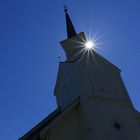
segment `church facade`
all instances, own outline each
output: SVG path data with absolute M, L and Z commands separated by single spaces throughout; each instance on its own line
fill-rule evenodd
M 94 49 L 85 49 L 83 43 L 84 45 L 87 40 L 84 32 L 78 33 L 77 34 L 75 30 L 67 11 L 67 8 L 65 8 L 66 23 L 68 39 L 60 42 L 60 43 L 66 54 L 67 60 L 64 62 L 60 62 L 59 67 L 58 74 L 54 94 L 56 96 L 58 108 L 48 116 L 18 140 L 140 140 L 140 113 L 136 111 L 132 103 L 124 84 L 120 74 L 120 70 L 110 62 L 97 53 Z

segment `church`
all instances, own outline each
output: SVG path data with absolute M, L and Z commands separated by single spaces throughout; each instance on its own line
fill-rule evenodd
M 129 96 L 126 88 L 121 77 L 121 71 L 114 65 L 99 54 L 93 49 L 91 47 L 92 43 L 88 41 L 86 37 L 84 32 L 77 33 L 71 20 L 66 6 L 64 10 L 66 18 L 67 37 L 68 38 L 60 42 L 60 43 L 66 55 L 66 62 L 60 62 L 58 72 L 56 83 L 54 91 L 54 95 L 57 101 L 57 109 L 50 114 L 43 120 L 23 136 L 18 139 L 20 140 L 140 140 L 140 113 L 135 109 Z

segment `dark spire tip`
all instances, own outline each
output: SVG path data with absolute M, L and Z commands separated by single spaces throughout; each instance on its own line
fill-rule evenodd
M 64 5 L 64 12 L 67 13 L 68 9 L 66 5 Z
M 77 36 L 77 34 L 71 20 L 68 13 L 67 14 L 68 9 L 67 6 L 64 5 L 64 10 L 66 19 L 66 23 L 67 33 L 68 38 L 71 38 L 75 36 L 76 34 Z

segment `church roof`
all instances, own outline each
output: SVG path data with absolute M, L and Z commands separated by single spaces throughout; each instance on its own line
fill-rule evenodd
M 63 111 L 62 112 L 60 108 L 58 108 L 51 113 L 44 119 L 38 124 L 34 127 L 28 132 L 23 136 L 20 138 L 18 139 L 21 140 L 31 140 L 31 138 L 34 138 L 34 140 L 40 140 L 40 132 L 50 125 L 52 123 L 58 118 L 65 114 L 71 110 L 78 104 L 79 104 L 79 98 L 77 98 L 74 102 Z
M 48 125 L 50 124 L 48 123 L 51 123 L 61 112 L 62 111 L 58 108 L 51 113 L 44 119 L 38 124 L 34 127 L 28 132 L 23 136 L 20 138 L 18 139 L 21 140 L 28 140 L 29 139 L 34 135 L 38 134 L 42 129 Z

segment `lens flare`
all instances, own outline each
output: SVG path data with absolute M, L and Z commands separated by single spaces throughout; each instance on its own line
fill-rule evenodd
M 86 49 L 92 49 L 94 47 L 94 43 L 91 41 L 87 41 L 85 44 Z

